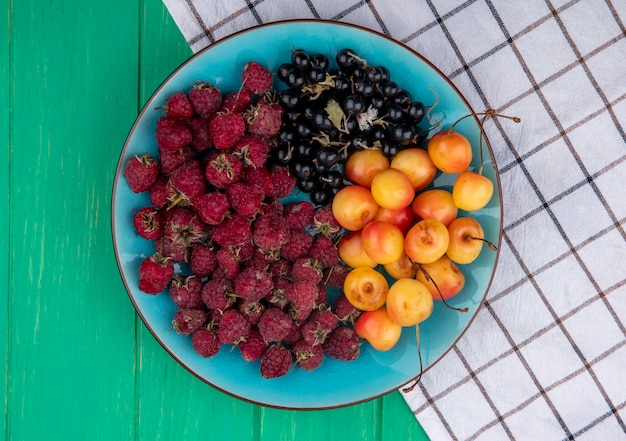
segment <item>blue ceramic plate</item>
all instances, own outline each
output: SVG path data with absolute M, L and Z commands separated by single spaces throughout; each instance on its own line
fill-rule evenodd
M 138 288 L 138 269 L 142 260 L 154 252 L 154 244 L 135 235 L 132 220 L 133 212 L 150 203 L 147 193 L 135 194 L 129 188 L 122 174 L 123 167 L 131 156 L 147 152 L 157 156 L 155 137 L 156 120 L 163 112 L 158 109 L 174 91 L 188 91 L 196 80 L 204 80 L 215 84 L 224 92 L 237 90 L 240 85 L 240 72 L 246 62 L 255 60 L 275 70 L 280 64 L 289 60 L 293 47 L 306 49 L 311 52 L 333 55 L 342 48 L 349 47 L 373 65 L 384 65 L 390 70 L 392 79 L 418 99 L 427 104 L 434 102 L 433 88 L 440 100 L 431 117 L 442 122 L 443 128 L 472 111 L 466 100 L 442 73 L 416 52 L 380 34 L 352 25 L 320 21 L 300 20 L 274 23 L 253 28 L 225 38 L 193 56 L 167 78 L 146 104 L 131 130 L 119 159 L 112 200 L 112 228 L 116 255 L 120 271 L 130 298 L 148 329 L 166 350 L 189 371 L 213 387 L 238 398 L 267 406 L 294 409 L 316 409 L 338 407 L 358 403 L 383 395 L 404 385 L 419 375 L 420 365 L 414 328 L 406 328 L 397 346 L 389 352 L 377 352 L 365 343 L 359 358 L 352 362 L 339 362 L 326 357 L 321 367 L 313 371 L 294 369 L 286 376 L 266 381 L 259 375 L 259 362 L 245 362 L 238 351 L 223 347 L 218 355 L 208 360 L 195 354 L 188 337 L 181 336 L 171 330 L 171 320 L 176 309 L 167 292 L 154 296 L 141 293 Z M 466 275 L 466 287 L 450 303 L 455 306 L 470 308 L 467 313 L 456 312 L 437 302 L 433 315 L 420 326 L 422 359 L 425 370 L 431 367 L 450 349 L 469 326 L 484 298 L 491 282 L 499 254 L 485 248 L 476 262 L 462 268 Z M 501 190 L 491 150 L 486 143 L 484 173 L 497 185 L 494 197 L 487 207 L 473 214 L 482 224 L 487 238 L 498 246 L 501 233 Z M 479 162 L 479 127 L 476 118 L 467 118 L 456 127 L 473 143 L 475 161 L 471 167 L 477 167 Z M 452 177 L 439 176 L 434 186 L 451 189 Z

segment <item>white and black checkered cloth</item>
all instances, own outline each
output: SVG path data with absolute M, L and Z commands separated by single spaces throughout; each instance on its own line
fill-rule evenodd
M 432 440 L 626 440 L 626 0 L 368 0 L 231 0 L 225 1 L 163 0 L 194 52 L 232 33 L 262 23 L 295 18 L 315 18 L 354 23 L 383 33 L 423 54 L 452 80 L 475 109 L 495 108 L 500 113 L 522 117 L 522 124 L 490 123 L 485 128 L 495 151 L 504 196 L 504 229 L 498 269 L 487 299 L 467 333 L 435 367 L 427 372 L 413 392 L 402 395 Z

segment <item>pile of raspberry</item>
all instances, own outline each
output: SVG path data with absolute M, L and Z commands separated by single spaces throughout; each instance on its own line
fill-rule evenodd
M 139 236 L 154 242 L 156 252 L 141 263 L 139 270 L 139 289 L 148 294 L 167 292 L 177 308 L 172 321 L 174 331 L 189 337 L 196 352 L 206 358 L 215 356 L 223 346 L 237 347 L 245 361 L 259 360 L 262 378 L 282 377 L 296 366 L 306 370 L 317 369 L 326 355 L 345 362 L 358 358 L 360 342 L 352 327 L 360 312 L 349 303 L 343 294 L 329 296 L 329 289 L 342 286 L 347 270 L 339 259 L 335 244 L 340 227 L 334 219 L 330 205 L 314 206 L 309 200 L 282 202 L 295 191 L 296 183 L 287 166 L 274 163 L 269 159 L 281 126 L 282 110 L 272 90 L 273 74 L 258 62 L 248 62 L 242 70 L 240 90 L 225 95 L 213 84 L 198 81 L 188 92 L 177 92 L 170 95 L 156 124 L 157 158 L 147 154 L 133 156 L 126 164 L 124 175 L 133 193 L 149 192 L 151 204 L 133 213 L 134 226 Z

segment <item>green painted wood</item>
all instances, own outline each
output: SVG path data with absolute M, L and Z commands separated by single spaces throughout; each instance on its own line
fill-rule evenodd
M 10 249 L 11 273 L 8 298 L 11 303 L 7 438 L 13 440 L 60 439 L 132 439 L 134 428 L 134 364 L 133 313 L 123 293 L 113 253 L 110 228 L 110 195 L 119 147 L 125 136 L 127 121 L 134 116 L 137 91 L 136 61 L 138 8 L 127 1 L 88 3 L 67 0 L 51 2 L 12 2 L 12 66 L 11 159 Z
M 428 441 L 429 439 L 427 435 L 417 421 L 398 390 L 381 398 L 382 402 L 381 423 L 383 428 L 381 441 Z

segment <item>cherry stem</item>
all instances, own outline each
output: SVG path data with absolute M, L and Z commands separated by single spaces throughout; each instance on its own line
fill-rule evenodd
M 419 328 L 419 324 L 415 325 L 418 354 L 420 369 L 419 375 L 415 378 L 412 384 L 402 389 L 403 392 L 408 393 L 414 389 L 421 379 L 423 372 L 423 363 L 421 353 L 421 342 Z
M 461 308 L 454 307 L 448 304 L 444 298 L 438 286 L 434 280 L 426 270 L 419 264 L 415 263 L 409 259 L 414 267 L 418 270 L 424 274 L 426 281 L 432 282 L 440 296 L 440 299 L 446 307 L 463 313 L 468 312 L 469 309 L 467 307 Z
M 434 88 L 429 86 L 429 90 L 435 95 L 435 102 L 430 106 L 429 106 L 427 111 L 426 112 L 426 117 L 432 126 L 429 130 L 429 131 L 437 127 L 439 127 L 440 123 L 439 121 L 434 121 L 433 123 L 433 120 L 431 116 L 431 112 L 439 103 L 439 97 Z
M 497 246 L 488 240 L 484 239 L 486 238 L 475 237 L 471 235 L 468 234 L 463 238 L 467 241 L 472 240 L 478 240 L 482 241 L 487 244 L 487 245 L 491 250 L 496 251 L 497 251 Z

